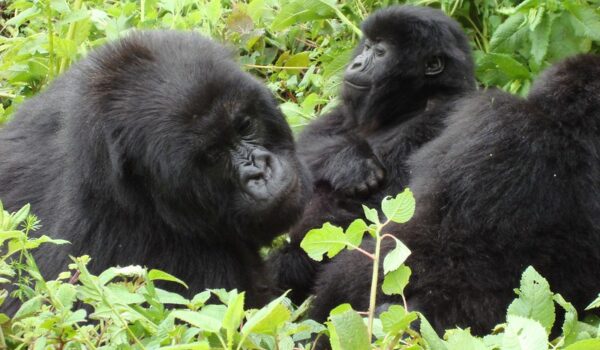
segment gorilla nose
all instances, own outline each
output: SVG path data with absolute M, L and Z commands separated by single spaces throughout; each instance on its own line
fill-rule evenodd
M 360 62 L 353 62 L 350 66 L 350 70 L 357 70 L 361 69 L 362 65 L 363 66 L 362 62 L 358 61 Z
M 242 165 L 241 173 L 242 181 L 245 183 L 252 181 L 268 180 L 271 176 L 272 155 L 270 152 L 258 149 L 253 151 L 250 155 L 249 159 Z

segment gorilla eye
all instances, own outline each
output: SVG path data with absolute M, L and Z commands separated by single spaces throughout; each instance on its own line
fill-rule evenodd
M 240 135 L 246 135 L 250 133 L 252 128 L 252 121 L 250 117 L 242 117 L 244 118 L 240 118 L 236 125 L 236 129 Z
M 428 76 L 433 76 L 439 74 L 443 71 L 445 67 L 445 63 L 442 57 L 436 56 L 427 61 L 425 64 L 425 75 Z
M 375 50 L 375 54 L 380 57 L 384 56 L 386 52 L 383 48 L 377 47 Z

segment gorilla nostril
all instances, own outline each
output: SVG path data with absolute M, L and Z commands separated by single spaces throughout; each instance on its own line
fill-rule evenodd
M 351 69 L 355 70 L 360 68 L 362 67 L 362 63 L 360 62 L 354 62 L 353 64 L 352 62 Z

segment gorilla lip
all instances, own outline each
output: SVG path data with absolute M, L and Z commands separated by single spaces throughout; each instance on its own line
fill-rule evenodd
M 370 85 L 366 85 L 358 84 L 351 82 L 348 80 L 344 80 L 344 84 L 348 85 L 349 86 L 354 89 L 359 90 L 368 90 L 370 89 Z

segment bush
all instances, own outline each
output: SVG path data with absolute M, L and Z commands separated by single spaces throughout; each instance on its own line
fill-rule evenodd
M 4 253 L 0 259 L 0 282 L 5 285 L 15 279 L 19 287 L 11 294 L 22 297 L 24 302 L 13 318 L 0 314 L 0 348 L 67 349 L 288 349 L 310 349 L 315 338 L 324 334 L 328 335 L 333 349 L 421 349 L 444 350 L 481 349 L 531 350 L 546 349 L 591 350 L 600 348 L 597 324 L 579 322 L 575 308 L 558 294 L 553 294 L 546 280 L 530 266 L 523 274 L 517 299 L 509 306 L 506 323 L 497 326 L 491 335 L 482 338 L 471 335 L 468 329 L 447 330 L 444 341 L 437 335 L 425 317 L 417 312 L 408 312 L 405 305 L 393 305 L 378 318 L 374 317 L 376 284 L 371 293 L 371 303 L 365 318 L 346 303 L 332 310 L 328 321 L 323 325 L 302 317 L 310 300 L 299 307 L 293 306 L 284 294 L 259 310 L 244 308 L 244 291 L 206 290 L 189 299 L 156 287 L 154 282 L 159 280 L 186 285 L 175 277 L 161 271 L 134 266 L 111 268 L 95 277 L 86 268 L 89 256 L 74 258 L 67 272 L 61 273 L 56 280 L 47 281 L 42 277 L 30 252 L 45 243 L 62 244 L 66 242 L 44 236 L 33 239 L 27 235 L 39 225 L 35 216 L 29 214 L 28 205 L 12 215 L 0 207 L 0 244 Z M 410 269 L 403 264 L 411 251 L 394 237 L 382 232 L 389 222 L 405 223 L 413 214 L 415 204 L 411 192 L 407 190 L 395 198 L 383 199 L 381 211 L 388 219 L 382 223 L 376 210 L 364 207 L 368 224 L 359 218 L 346 230 L 327 224 L 321 229 L 312 230 L 301 244 L 311 257 L 319 259 L 325 254 L 331 257 L 345 248 L 357 250 L 364 234 L 368 233 L 375 238 L 377 247 L 386 238 L 396 240 L 396 248 L 385 257 L 379 257 L 378 247 L 374 253 L 362 251 L 373 259 L 374 267 L 383 258 L 385 277 L 382 287 L 386 294 L 402 294 L 410 276 Z M 560 336 L 549 342 L 549 334 L 554 325 L 556 304 L 563 309 L 565 315 Z M 410 328 L 411 322 L 420 319 L 420 333 Z M 3 288 L 0 292 L 0 307 L 9 295 Z M 212 294 L 220 302 L 206 304 Z M 600 297 L 588 307 L 600 306 Z M 375 268 L 373 282 L 378 281 Z

